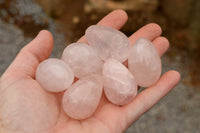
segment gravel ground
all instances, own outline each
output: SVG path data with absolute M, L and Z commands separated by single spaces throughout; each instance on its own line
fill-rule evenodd
M 195 87 L 189 86 L 185 84 L 181 81 L 170 93 L 148 112 L 144 115 L 125 132 L 128 133 L 187 133 L 200 133 L 200 94 L 199 89 L 195 89 Z M 28 38 L 24 36 L 24 32 L 20 29 L 14 25 L 12 21 L 8 22 L 4 22 L 0 19 L 0 75 L 2 74 L 12 61 L 20 49 L 33 38 Z M 65 45 L 65 39 L 63 34 L 56 32 L 57 25 L 49 18 L 47 17 L 38 5 L 33 2 L 29 0 L 20 0 L 18 4 L 13 6 L 17 9 L 20 11 L 20 16 L 27 15 L 27 14 L 32 16 L 37 24 L 43 23 L 42 18 L 48 20 L 49 25 L 49 29 L 53 34 L 55 38 L 55 44 L 53 52 L 51 57 L 60 57 L 62 51 Z M 181 57 L 177 56 L 177 58 L 173 61 L 167 56 L 162 57 L 163 67 L 163 72 L 173 69 L 180 71 L 183 78 L 187 80 L 186 74 L 187 76 L 187 70 L 181 62 Z

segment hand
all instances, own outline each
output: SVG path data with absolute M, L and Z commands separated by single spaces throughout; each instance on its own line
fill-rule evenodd
M 53 38 L 49 31 L 41 31 L 37 37 L 21 50 L 15 59 L 0 79 L 0 132 L 8 133 L 17 133 L 15 132 L 26 133 L 30 132 L 37 133 L 113 133 L 121 133 L 125 130 L 144 113 L 147 111 L 163 97 L 179 82 L 180 76 L 178 72 L 174 71 L 170 71 L 164 74 L 156 84 L 144 90 L 136 96 L 136 98 L 128 105 L 121 107 L 112 104 L 108 102 L 104 95 L 103 96 L 99 106 L 95 113 L 88 119 L 80 121 L 69 118 L 63 111 L 61 104 L 62 97 L 62 93 L 56 94 L 46 92 L 35 79 L 35 71 L 39 63 L 49 57 L 51 53 L 53 45 Z M 161 36 L 161 28 L 156 24 L 148 24 L 140 29 L 128 38 L 132 44 L 140 37 L 144 37 L 152 41 L 161 56 L 163 55 L 168 48 L 169 44 L 168 40 Z M 104 17 L 98 24 L 100 25 L 104 25 L 118 29 L 122 27 L 127 20 L 127 14 L 121 10 L 116 10 Z M 82 37 L 78 42 L 85 42 L 85 37 Z

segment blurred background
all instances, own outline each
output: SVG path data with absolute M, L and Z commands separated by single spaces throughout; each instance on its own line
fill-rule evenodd
M 126 35 L 130 35 L 145 24 L 152 22 L 158 23 L 163 28 L 163 36 L 166 36 L 170 42 L 170 48 L 166 54 L 162 57 L 163 69 L 163 73 L 171 69 L 177 70 L 182 74 L 182 79 L 176 88 L 147 113 L 143 116 L 126 131 L 126 133 L 200 133 L 200 127 L 200 59 L 200 1 L 198 0 L 0 0 L 0 75 L 5 71 L 20 49 L 35 37 L 40 30 L 47 29 L 53 33 L 55 40 L 55 44 L 52 57 L 60 57 L 62 51 L 65 46 L 75 41 L 83 35 L 86 28 L 92 24 L 96 24 L 101 18 L 114 9 L 124 9 L 128 13 L 129 19 L 125 26 L 121 29 Z

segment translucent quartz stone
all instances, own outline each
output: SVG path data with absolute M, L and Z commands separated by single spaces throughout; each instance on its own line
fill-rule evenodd
M 80 78 L 88 74 L 95 72 L 100 72 L 102 68 L 103 63 L 97 54 L 91 47 L 86 44 L 82 43 L 72 43 L 72 44 L 66 47 L 64 51 L 62 56 L 62 60 L 66 62 L 71 67 L 73 72 L 74 72 L 75 77 Z
M 125 34 L 115 29 L 108 27 L 100 25 L 92 25 L 86 30 L 86 34 L 85 35 L 88 42 L 94 49 L 99 55 L 101 59 L 105 61 L 110 58 L 113 58 L 117 60 L 122 63 L 123 62 L 128 58 L 129 51 L 130 47 L 130 43 L 129 40 Z
M 74 75 L 70 67 L 65 63 L 62 60 L 51 58 L 46 60 L 42 62 L 41 62 L 37 68 L 36 73 L 36 79 L 45 90 L 52 92 L 60 92 L 67 89 L 72 83 L 74 79 Z
M 91 116 L 95 111 L 100 101 L 101 95 L 102 95 L 103 85 L 101 77 L 97 75 L 92 75 L 94 74 L 90 75 L 80 79 L 71 86 L 65 93 L 63 97 L 63 108 L 65 112 L 69 117 L 80 120 L 85 119 Z
M 105 94 L 109 101 L 117 105 L 124 105 L 130 103 L 136 95 L 137 93 L 137 86 L 135 80 L 133 76 L 125 66 L 116 60 L 114 59 L 108 59 L 103 66 L 103 76 L 104 90 Z
M 136 80 L 136 83 L 140 86 L 144 87 L 148 87 L 154 84 L 159 78 L 161 74 L 161 60 L 157 51 L 154 45 L 148 40 L 144 38 L 139 38 L 141 39 L 138 39 L 131 49 L 130 54 L 128 60 L 128 65 L 129 69 L 133 74 Z

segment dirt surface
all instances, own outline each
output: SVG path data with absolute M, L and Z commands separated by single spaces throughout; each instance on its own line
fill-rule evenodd
M 52 57 L 60 57 L 63 49 L 67 44 L 76 40 L 84 34 L 84 30 L 91 24 L 93 24 L 107 13 L 98 13 L 94 11 L 85 15 L 78 13 L 84 10 L 81 5 L 77 5 L 71 1 L 64 3 L 72 6 L 68 10 L 63 7 L 62 11 L 55 14 L 50 13 L 46 14 L 40 6 L 31 0 L 19 0 L 21 1 L 13 0 L 0 0 L 0 75 L 4 72 L 21 48 L 34 38 L 34 36 L 42 29 L 48 29 L 53 33 L 55 40 L 55 44 Z M 195 78 L 198 79 L 200 75 L 195 75 L 196 71 L 196 67 L 191 66 L 198 66 L 194 59 L 190 59 L 193 57 L 197 58 L 197 55 L 190 57 L 184 49 L 187 41 L 183 40 L 188 36 L 188 32 L 180 28 L 168 31 L 167 26 L 163 24 L 164 34 L 172 39 L 172 48 L 169 51 L 162 59 L 163 67 L 163 73 L 171 69 L 180 71 L 182 79 L 178 86 L 163 99 L 159 103 L 143 116 L 126 131 L 126 133 L 173 133 L 199 133 L 200 129 L 200 88 L 197 84 L 199 80 L 194 81 L 197 83 L 190 82 Z M 128 11 L 130 19 L 122 31 L 125 31 L 128 36 L 134 31 L 145 23 L 150 22 L 143 19 L 152 17 L 139 11 L 135 15 Z M 173 45 L 173 43 L 179 40 L 183 43 L 180 47 Z M 177 39 L 173 40 L 174 37 L 171 37 L 173 30 Z M 160 18 L 159 23 L 166 23 L 164 19 Z M 73 8 L 77 7 L 77 9 Z

